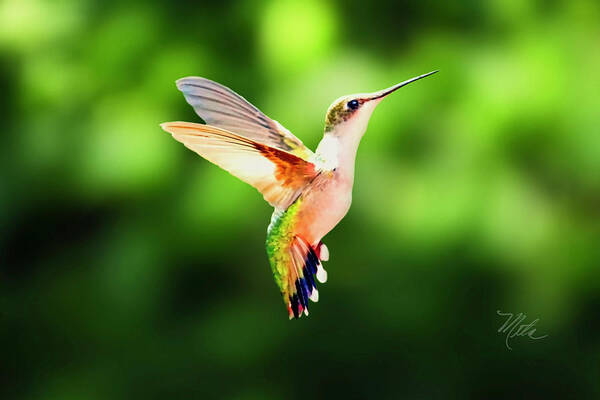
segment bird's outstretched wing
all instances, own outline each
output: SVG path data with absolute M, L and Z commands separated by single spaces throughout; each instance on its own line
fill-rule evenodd
M 301 141 L 279 123 L 269 118 L 253 105 L 232 90 L 220 84 L 205 78 L 197 77 L 186 77 L 176 81 L 177 87 L 184 95 L 187 102 L 193 107 L 196 112 L 207 124 L 230 131 L 254 141 L 292 154 L 308 161 L 312 153 Z
M 265 200 L 278 209 L 286 209 L 297 197 L 304 187 L 310 183 L 320 172 L 314 164 L 288 152 L 258 142 L 223 129 L 208 125 L 184 122 L 170 122 L 161 124 L 162 128 L 169 133 L 177 140 L 198 154 L 254 187 L 263 194 Z

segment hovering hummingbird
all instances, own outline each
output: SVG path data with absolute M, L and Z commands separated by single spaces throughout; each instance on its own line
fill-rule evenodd
M 193 109 L 207 123 L 169 122 L 161 124 L 162 128 L 191 150 L 256 188 L 274 209 L 267 231 L 266 248 L 273 274 L 288 310 L 289 319 L 298 318 L 304 313 L 308 315 L 309 301 L 318 302 L 317 282 L 326 283 L 327 274 L 321 262 L 329 260 L 328 247 L 321 241 L 345 216 L 351 206 L 355 159 L 359 143 L 366 130 L 372 112 L 382 99 L 403 86 L 438 72 L 434 71 L 413 78 L 377 92 L 343 96 L 333 102 L 326 114 L 324 136 L 314 153 L 289 131 L 276 121 L 271 119 L 234 91 L 216 82 L 200 77 L 185 77 L 175 83 Z

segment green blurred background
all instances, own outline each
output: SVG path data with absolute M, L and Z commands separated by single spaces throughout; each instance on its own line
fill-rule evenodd
M 0 399 L 362 399 L 600 398 L 600 4 L 596 1 L 346 1 L 128 2 L 80 0 L 1 0 L 0 7 L 0 115 L 3 126 L 0 145 Z M 265 255 L 264 242 L 271 209 L 254 189 L 206 162 L 161 131 L 158 123 L 173 120 L 199 121 L 173 83 L 188 74 L 207 77 L 233 88 L 314 148 L 322 136 L 325 112 L 331 101 L 344 94 L 377 90 L 436 68 L 442 72 L 403 89 L 386 99 L 375 112 L 358 154 L 353 208 L 325 241 L 330 248 L 329 279 L 309 317 L 289 322 Z M 527 323 L 539 317 L 536 335 L 549 335 L 546 339 L 513 338 L 509 351 L 497 330 L 504 321 L 496 311 L 527 313 Z

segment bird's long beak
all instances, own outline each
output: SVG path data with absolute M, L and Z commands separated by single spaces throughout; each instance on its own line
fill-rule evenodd
M 381 99 L 395 91 L 400 88 L 413 82 L 434 74 L 438 72 L 438 70 L 433 71 L 410 79 L 374 93 L 369 97 L 369 100 Z

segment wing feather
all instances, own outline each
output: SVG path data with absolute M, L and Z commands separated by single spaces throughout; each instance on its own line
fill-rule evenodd
M 229 172 L 243 181 L 250 184 L 263 194 L 265 200 L 278 209 L 285 209 L 295 200 L 300 193 L 319 173 L 314 164 L 288 152 L 261 143 L 214 126 L 184 122 L 170 122 L 161 124 L 162 128 L 169 133 L 177 140 L 193 151 Z
M 218 83 L 205 78 L 197 77 L 188 77 L 180 79 L 176 82 L 178 88 L 184 95 L 187 101 L 207 124 L 229 131 L 263 144 L 295 155 L 308 161 L 312 153 L 300 140 L 280 124 L 268 117 L 252 104 L 232 90 Z

